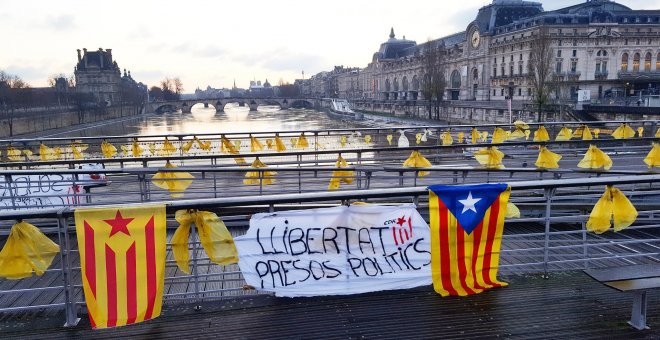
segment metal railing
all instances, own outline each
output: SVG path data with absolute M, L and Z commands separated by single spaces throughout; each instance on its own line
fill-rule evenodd
M 547 276 L 549 272 L 638 263 L 657 263 L 660 259 L 660 227 L 657 216 L 660 212 L 660 175 L 612 176 L 611 177 L 511 182 L 512 192 L 511 200 L 521 209 L 522 218 L 506 220 L 499 267 L 502 273 L 543 273 Z M 12 315 L 27 311 L 50 309 L 65 311 L 65 324 L 71 326 L 76 324 L 84 302 L 81 285 L 79 260 L 72 208 L 52 209 L 0 212 L 0 239 L 8 234 L 10 225 L 17 219 L 23 219 L 39 227 L 42 231 L 56 240 L 61 248 L 59 258 L 43 276 L 14 281 L 0 280 L 0 314 Z M 175 210 L 194 209 L 214 211 L 223 219 L 234 236 L 245 234 L 250 214 L 292 209 L 305 209 L 338 204 L 349 204 L 354 200 L 385 204 L 407 202 L 414 202 L 428 222 L 427 191 L 423 186 L 395 188 L 295 194 L 197 199 L 164 202 L 168 215 L 168 240 L 173 232 Z M 189 247 L 191 254 L 191 275 L 181 273 L 171 258 L 171 246 L 168 242 L 164 303 L 195 302 L 256 293 L 246 286 L 237 265 L 219 266 L 211 263 L 202 249 L 194 227 Z M 587 232 L 585 226 L 587 215 L 608 184 L 613 184 L 628 196 L 639 212 L 637 220 L 631 227 L 618 233 L 608 232 L 598 235 Z

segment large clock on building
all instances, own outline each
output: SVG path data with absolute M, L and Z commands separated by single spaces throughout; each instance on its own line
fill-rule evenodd
M 471 38 L 471 42 L 473 47 L 476 48 L 479 46 L 480 42 L 480 35 L 478 30 L 475 30 L 472 34 Z

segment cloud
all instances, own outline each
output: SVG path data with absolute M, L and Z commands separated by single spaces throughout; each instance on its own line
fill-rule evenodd
M 75 22 L 75 18 L 71 15 L 63 14 L 65 15 L 54 16 L 50 16 L 46 19 L 45 24 L 49 29 L 53 29 L 59 31 L 64 31 L 74 29 L 76 26 Z
M 230 60 L 244 65 L 250 67 L 262 67 L 268 70 L 281 72 L 284 71 L 293 71 L 298 72 L 303 69 L 313 70 L 320 69 L 325 66 L 326 62 L 325 58 L 319 55 L 308 54 L 304 53 L 293 53 L 287 49 L 279 48 L 278 49 L 270 50 L 259 53 L 251 54 L 239 54 L 230 56 Z

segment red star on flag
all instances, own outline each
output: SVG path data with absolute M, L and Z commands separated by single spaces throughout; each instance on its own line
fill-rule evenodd
M 397 221 L 396 223 L 400 226 L 404 226 L 402 225 L 406 223 L 405 216 L 403 216 L 398 218 L 397 217 Z
M 110 233 L 110 237 L 119 232 L 122 232 L 129 236 L 130 236 L 130 232 L 128 231 L 127 226 L 130 222 L 134 220 L 134 218 L 123 218 L 119 210 L 117 210 L 116 214 L 115 219 L 109 220 L 103 220 L 113 228 Z

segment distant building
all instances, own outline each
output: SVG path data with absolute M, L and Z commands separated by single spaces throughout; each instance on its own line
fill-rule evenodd
M 274 92 L 272 87 L 268 80 L 266 79 L 262 86 L 261 81 L 250 81 L 250 86 L 248 90 L 251 97 L 270 97 L 274 96 Z
M 231 97 L 231 90 L 226 88 L 218 89 L 213 88 L 209 86 L 204 90 L 199 89 L 198 87 L 195 91 L 195 99 L 208 99 L 227 98 Z
M 76 81 L 76 91 L 79 93 L 92 93 L 98 102 L 104 102 L 108 105 L 120 101 L 120 86 L 122 79 L 119 67 L 112 57 L 112 49 L 106 49 L 105 51 L 100 47 L 98 51 L 91 52 L 84 48 L 82 56 L 80 48 L 77 50 L 78 54 L 78 61 L 74 73 Z

